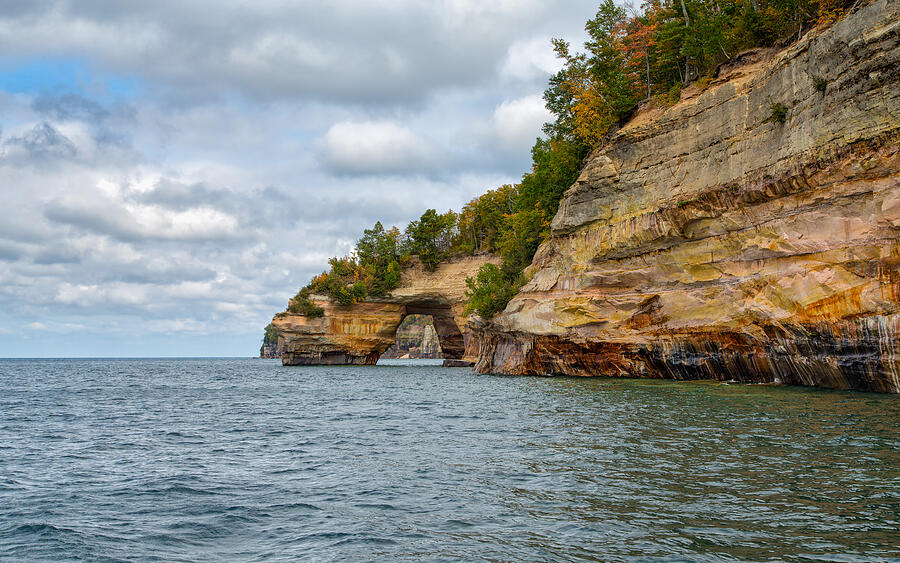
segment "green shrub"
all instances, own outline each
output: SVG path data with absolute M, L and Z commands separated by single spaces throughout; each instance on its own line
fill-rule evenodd
M 358 281 L 350 285 L 345 285 L 337 289 L 332 295 L 341 305 L 348 306 L 364 300 L 367 295 L 367 290 L 366 285 L 362 282 Z
M 310 291 L 308 287 L 300 290 L 296 296 L 290 300 L 287 310 L 288 312 L 302 315 L 311 318 L 323 317 L 324 313 L 324 309 L 312 302 L 309 298 Z
M 771 115 L 770 119 L 777 122 L 782 123 L 782 124 L 786 122 L 788 112 L 788 108 L 782 103 L 779 102 L 770 104 Z
M 474 254 L 478 252 L 497 252 L 500 237 L 505 225 L 506 218 L 515 211 L 516 202 L 519 196 L 518 188 L 510 184 L 506 184 L 494 190 L 490 190 L 466 204 L 458 215 L 457 224 L 457 231 L 452 244 L 451 253 Z
M 681 82 L 674 82 L 671 86 L 667 92 L 663 96 L 663 100 L 664 105 L 668 106 L 672 106 L 676 104 L 680 99 L 682 88 Z
M 820 76 L 813 76 L 813 82 L 814 86 L 817 91 L 823 93 L 826 91 L 828 83 L 826 79 Z
M 500 268 L 490 262 L 480 267 L 475 278 L 467 277 L 466 282 L 468 289 L 465 294 L 468 300 L 465 310 L 466 314 L 476 313 L 484 319 L 490 319 L 505 308 L 509 301 L 515 296 L 522 284 L 522 279 L 521 275 L 511 279 L 503 274 Z

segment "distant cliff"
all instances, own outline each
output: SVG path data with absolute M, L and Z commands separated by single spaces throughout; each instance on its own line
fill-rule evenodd
M 271 359 L 280 358 L 282 354 L 283 342 L 279 337 L 277 331 L 271 323 L 264 329 L 264 335 L 262 344 L 261 344 L 259 356 L 260 358 Z
M 379 357 L 384 358 L 437 359 L 443 358 L 438 337 L 431 317 L 423 315 L 408 315 L 397 329 L 395 343 Z
M 471 325 L 479 346 L 477 371 L 513 374 L 605 375 L 774 382 L 900 393 L 900 112 L 900 2 L 877 0 L 857 9 L 827 30 L 815 30 L 782 52 L 756 50 L 721 68 L 709 86 L 687 88 L 674 108 L 643 110 L 590 155 L 578 181 L 566 192 L 552 226 L 552 237 L 539 250 L 530 269 L 531 280 L 493 322 L 476 321 Z
M 473 365 L 475 345 L 471 340 L 464 315 L 466 278 L 475 274 L 481 265 L 500 260 L 495 256 L 485 254 L 459 258 L 442 263 L 433 271 L 428 271 L 414 257 L 403 271 L 399 285 L 384 296 L 345 306 L 328 296 L 310 295 L 311 302 L 323 309 L 323 316 L 313 317 L 287 312 L 277 314 L 271 323 L 283 343 L 282 361 L 284 365 L 339 364 L 363 365 L 376 363 L 380 356 L 396 342 L 398 328 L 408 315 L 430 315 L 446 365 Z

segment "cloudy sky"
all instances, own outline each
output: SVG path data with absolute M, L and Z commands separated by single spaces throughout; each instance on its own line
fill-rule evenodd
M 0 314 L 0 356 L 251 356 L 257 352 L 263 326 L 312 275 L 324 269 L 328 256 L 346 253 L 363 229 L 378 221 L 402 226 L 428 208 L 456 209 L 482 191 L 519 179 L 530 163 L 529 149 L 547 117 L 540 95 L 556 65 L 548 40 L 555 35 L 579 43 L 597 1 L 567 0 L 247 0 L 123 2 L 119 0 L 3 0 L 0 4 Z

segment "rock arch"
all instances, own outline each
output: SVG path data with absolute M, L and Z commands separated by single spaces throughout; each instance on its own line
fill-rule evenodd
M 381 354 L 394 343 L 399 325 L 408 314 L 431 315 L 445 360 L 445 365 L 471 365 L 475 360 L 476 350 L 467 331 L 464 312 L 466 277 L 474 276 L 480 266 L 488 262 L 499 262 L 498 258 L 488 255 L 461 258 L 442 264 L 433 272 L 427 272 L 416 262 L 404 271 L 399 287 L 385 297 L 369 300 L 348 306 L 342 306 L 324 296 L 312 296 L 313 300 L 326 311 L 322 317 L 310 318 L 298 314 L 280 313 L 272 321 L 283 341 L 282 365 L 366 365 L 376 363 Z

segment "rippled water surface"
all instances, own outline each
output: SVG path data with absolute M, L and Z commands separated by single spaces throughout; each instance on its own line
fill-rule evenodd
M 780 387 L 632 380 L 475 376 L 469 370 L 417 365 L 285 368 L 274 360 L 0 360 L 0 558 L 14 560 L 124 560 L 201 561 L 463 559 L 522 560 L 900 560 L 900 397 Z

